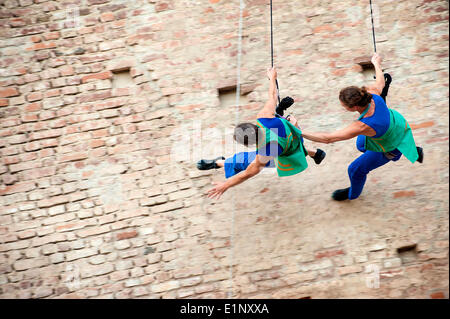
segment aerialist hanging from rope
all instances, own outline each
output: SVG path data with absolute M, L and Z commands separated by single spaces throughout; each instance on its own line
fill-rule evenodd
M 339 96 L 340 103 L 348 112 L 360 112 L 358 120 L 346 128 L 332 133 L 315 133 L 303 132 L 303 137 L 316 142 L 327 143 L 332 143 L 357 137 L 356 146 L 363 154 L 349 165 L 348 170 L 351 187 L 337 190 L 332 194 L 332 198 L 338 201 L 353 200 L 359 197 L 362 191 L 369 172 L 392 161 L 398 161 L 403 154 L 411 162 L 423 162 L 423 151 L 422 147 L 416 147 L 410 126 L 401 114 L 394 110 L 387 108 L 386 99 L 392 78 L 389 74 L 384 74 L 381 65 L 381 57 L 377 54 L 374 19 L 373 20 L 372 0 L 370 0 L 370 7 L 374 53 L 372 60 L 376 74 L 376 85 L 361 88 L 353 86 L 342 89 Z
M 303 132 L 303 138 L 320 143 L 332 143 L 357 137 L 356 146 L 363 154 L 350 164 L 348 170 L 351 186 L 347 188 L 336 190 L 332 195 L 333 199 L 339 201 L 356 199 L 360 196 L 369 172 L 392 161 L 398 161 L 403 154 L 411 162 L 423 163 L 423 151 L 422 147 L 416 147 L 410 126 L 401 114 L 394 110 L 388 108 L 383 98 L 380 96 L 385 88 L 385 79 L 381 66 L 381 58 L 376 52 L 372 59 L 376 74 L 376 82 L 373 86 L 359 88 L 355 86 L 346 87 L 340 91 L 339 99 L 341 104 L 346 111 L 360 113 L 359 119 L 346 128 L 332 133 L 317 133 Z
M 302 133 L 297 123 L 291 124 L 289 116 L 283 118 L 284 111 L 294 103 L 293 98 L 287 97 L 280 101 L 277 73 L 274 67 L 272 0 L 270 0 L 271 51 L 271 62 L 272 68 L 266 72 L 270 81 L 269 90 L 269 97 L 263 108 L 257 115 L 257 125 L 250 123 L 242 123 L 236 126 L 234 134 L 234 140 L 246 146 L 256 145 L 256 151 L 238 153 L 227 159 L 221 157 L 211 160 L 200 160 L 197 164 L 198 169 L 204 170 L 224 168 L 227 181 L 222 183 L 216 183 L 215 187 L 208 191 L 208 197 L 219 199 L 224 192 L 231 187 L 235 186 L 256 175 L 265 167 L 276 167 L 279 176 L 289 176 L 297 174 L 306 169 L 308 165 L 306 159 L 307 155 L 311 156 L 316 164 L 320 164 L 326 156 L 325 152 L 319 149 L 315 151 L 307 150 L 303 144 Z
M 197 164 L 198 169 L 204 170 L 224 168 L 227 181 L 222 183 L 216 183 L 215 187 L 208 191 L 208 197 L 218 199 L 229 188 L 239 184 L 256 175 L 265 167 L 276 167 L 279 176 L 289 176 L 297 174 L 307 168 L 306 155 L 312 156 L 316 164 L 320 164 L 325 157 L 325 152 L 319 149 L 315 151 L 307 150 L 303 144 L 302 133 L 298 125 L 293 125 L 288 118 L 282 117 L 284 110 L 292 104 L 293 100 L 288 97 L 284 98 L 277 107 L 278 94 L 276 89 L 277 71 L 273 68 L 267 72 L 270 81 L 269 90 L 269 98 L 262 109 L 257 115 L 256 125 L 251 123 L 242 123 L 235 128 L 234 137 L 235 141 L 246 146 L 256 145 L 256 151 L 238 153 L 227 159 L 220 157 L 213 160 L 200 160 Z

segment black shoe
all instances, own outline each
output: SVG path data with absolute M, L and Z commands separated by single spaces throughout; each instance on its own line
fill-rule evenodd
M 313 158 L 316 164 L 319 165 L 323 160 L 326 156 L 326 154 L 323 150 L 319 149 L 318 150 L 317 148 L 316 153 Z
M 419 156 L 417 161 L 420 163 L 423 163 L 424 154 L 423 153 L 423 148 L 419 147 L 416 147 L 418 152 Z
M 225 157 L 219 157 L 213 160 L 205 160 L 203 159 L 197 162 L 197 168 L 200 170 L 205 170 L 216 169 L 220 168 L 216 163 L 217 160 L 225 160 Z
M 348 194 L 349 196 L 349 189 L 351 188 L 348 188 L 344 189 L 340 189 L 333 192 L 332 197 L 334 200 L 339 201 L 343 201 L 349 199 Z
M 388 96 L 389 87 L 392 81 L 392 77 L 387 73 L 384 74 L 385 81 L 385 85 L 382 91 L 381 96 L 386 103 L 387 94 Z
M 290 96 L 283 98 L 280 102 L 277 108 L 276 109 L 276 113 L 281 116 L 284 116 L 284 111 L 290 107 L 294 102 L 294 101 Z

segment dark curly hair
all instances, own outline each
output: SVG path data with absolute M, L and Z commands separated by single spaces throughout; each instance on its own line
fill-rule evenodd
M 364 87 L 360 88 L 355 86 L 351 86 L 345 88 L 340 91 L 339 97 L 340 101 L 344 103 L 345 105 L 349 107 L 353 107 L 358 106 L 363 107 L 367 106 L 370 102 L 372 98 L 372 94 L 368 93 L 366 87 Z

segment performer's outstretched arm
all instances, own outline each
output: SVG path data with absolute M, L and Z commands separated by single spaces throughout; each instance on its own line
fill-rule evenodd
M 229 188 L 239 184 L 256 175 L 261 171 L 272 158 L 260 155 L 256 155 L 255 160 L 248 166 L 246 170 L 236 175 L 224 182 L 220 183 L 216 183 L 215 182 L 216 186 L 208 191 L 208 197 L 212 199 L 215 198 L 220 199 L 221 195 Z
M 336 131 L 332 133 L 311 133 L 303 131 L 302 136 L 306 139 L 316 142 L 328 144 L 353 138 L 359 135 L 366 135 L 372 133 L 371 128 L 365 124 L 359 121 L 356 121 L 346 128 Z

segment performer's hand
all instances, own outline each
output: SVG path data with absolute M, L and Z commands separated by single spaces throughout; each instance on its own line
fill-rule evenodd
M 208 191 L 208 193 L 207 197 L 212 199 L 217 198 L 215 199 L 220 199 L 221 195 L 229 188 L 226 182 L 218 183 L 220 182 L 213 182 L 214 186 L 215 184 L 216 186 Z
M 377 53 L 374 53 L 373 57 L 372 57 L 371 61 L 374 66 L 381 66 L 381 62 L 382 62 L 381 56 Z
M 277 77 L 277 72 L 275 68 L 273 67 L 274 68 L 269 68 L 267 71 L 267 75 L 270 81 L 271 80 L 276 79 Z

